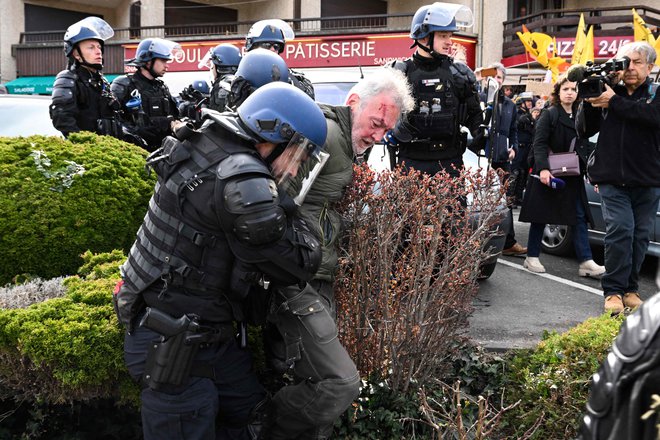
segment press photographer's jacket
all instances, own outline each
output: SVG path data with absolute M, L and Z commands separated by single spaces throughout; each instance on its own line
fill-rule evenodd
M 592 184 L 608 184 L 632 186 L 660 187 L 660 98 L 650 78 L 644 84 L 636 89 L 632 95 L 628 95 L 626 88 L 617 84 L 613 89 L 616 95 L 611 98 L 608 109 L 595 108 L 585 102 L 582 106 L 586 128 L 584 136 L 589 137 L 599 132 L 597 147 L 588 167 L 588 173 Z

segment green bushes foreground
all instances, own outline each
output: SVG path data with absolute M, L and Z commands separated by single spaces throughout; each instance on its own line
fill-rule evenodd
M 37 276 L 46 279 L 73 274 L 82 263 L 79 255 L 88 250 L 95 252 L 107 252 L 117 249 L 128 250 L 142 221 L 155 180 L 154 176 L 148 177 L 144 169 L 146 151 L 111 137 L 84 132 L 72 134 L 67 141 L 56 137 L 0 138 L 0 255 L 0 286 L 24 275 L 28 278 Z

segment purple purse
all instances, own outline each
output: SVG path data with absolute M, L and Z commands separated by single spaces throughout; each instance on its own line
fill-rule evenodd
M 575 146 L 576 138 L 573 138 L 570 148 L 568 152 L 558 153 L 550 152 L 548 157 L 549 169 L 550 173 L 555 177 L 570 176 L 580 176 L 580 169 L 579 156 L 574 152 Z

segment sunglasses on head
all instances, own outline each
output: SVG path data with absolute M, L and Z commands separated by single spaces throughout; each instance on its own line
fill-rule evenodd
M 275 49 L 278 53 L 282 52 L 284 46 L 282 43 L 274 42 L 260 42 L 262 43 L 258 43 L 258 47 L 270 50 L 271 48 Z

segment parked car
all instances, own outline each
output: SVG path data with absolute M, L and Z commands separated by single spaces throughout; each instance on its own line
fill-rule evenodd
M 22 136 L 26 137 L 32 135 L 61 136 L 61 133 L 55 129 L 49 115 L 49 106 L 51 102 L 51 98 L 47 96 L 1 94 L 0 100 L 0 136 Z
M 495 228 L 496 232 L 490 237 L 484 247 L 491 256 L 481 263 L 479 278 L 483 280 L 489 278 L 494 272 L 497 263 L 497 259 L 503 249 L 505 241 L 505 235 L 504 231 L 508 230 L 510 219 L 508 215 L 508 208 L 503 197 L 498 208 L 498 215 L 499 221 Z M 316 101 L 333 105 L 342 105 L 350 89 L 355 85 L 355 81 L 322 81 L 313 83 L 315 91 Z M 389 169 L 389 154 L 383 144 L 375 144 L 370 153 L 367 162 L 371 168 L 378 172 Z M 479 171 L 485 174 L 487 167 L 486 158 L 480 157 L 468 150 L 464 153 L 463 158 L 466 168 Z M 471 211 L 471 224 L 478 225 L 480 212 L 476 211 Z M 499 182 L 484 190 L 499 191 Z M 471 197 L 467 203 L 470 205 Z
M 571 254 L 573 251 L 573 237 L 574 231 L 572 226 L 560 225 L 546 225 L 542 241 L 542 249 L 545 253 L 562 256 Z M 585 180 L 585 184 L 590 211 L 594 220 L 594 224 L 589 230 L 589 236 L 591 244 L 603 245 L 603 241 L 605 233 L 605 224 L 602 213 L 602 209 L 600 195 L 595 191 L 594 186 Z M 649 255 L 660 257 L 660 204 L 656 216 L 650 244 L 647 253 Z

